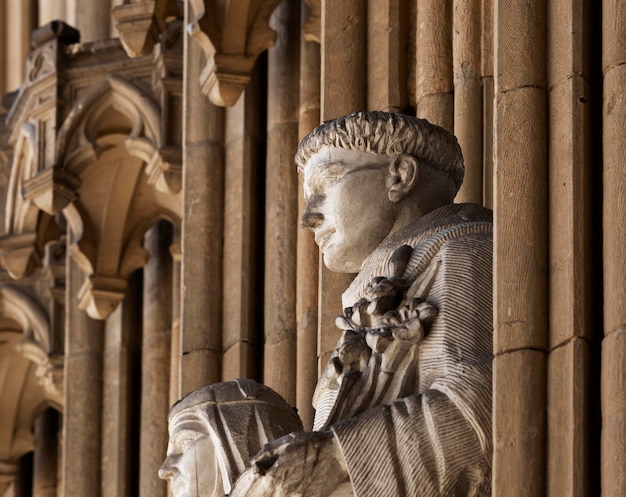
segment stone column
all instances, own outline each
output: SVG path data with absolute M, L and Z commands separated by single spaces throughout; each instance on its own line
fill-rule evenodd
M 277 43 L 268 52 L 268 119 L 266 175 L 265 287 L 265 333 L 263 382 L 281 394 L 291 405 L 296 403 L 296 315 L 296 244 L 298 224 L 298 191 L 297 174 L 293 160 L 298 142 L 298 132 L 300 12 L 299 2 L 284 0 L 274 12 L 270 20 L 270 25 L 278 34 Z
M 408 2 L 401 0 L 369 0 L 367 7 L 367 37 L 368 41 L 367 68 L 368 93 L 367 98 L 367 110 L 383 110 L 395 112 L 404 112 L 407 106 L 407 78 L 408 54 L 406 49 Z
M 22 83 L 24 79 L 25 61 L 27 55 L 30 50 L 30 38 L 31 32 L 36 26 L 34 6 L 30 1 L 16 0 L 7 0 L 5 7 L 5 24 L 3 28 L 3 34 L 5 38 L 6 47 L 5 58 L 6 65 L 5 80 L 5 91 L 12 91 L 17 89 Z
M 224 110 L 212 105 L 200 90 L 199 77 L 204 67 L 205 57 L 199 46 L 185 33 L 184 45 L 185 63 L 184 69 L 183 118 L 183 189 L 184 203 L 182 227 L 181 320 L 181 396 L 205 385 L 220 380 L 221 358 L 222 303 L 223 212 L 224 192 L 223 125 Z M 185 16 L 188 20 L 189 4 L 185 1 Z
M 170 373 L 169 367 L 171 351 L 172 301 L 172 260 L 169 250 L 172 239 L 172 225 L 163 221 L 154 225 L 145 235 L 144 246 L 151 256 L 144 268 L 143 289 L 143 322 L 141 392 L 140 460 L 139 471 L 139 497 L 165 497 L 167 493 L 167 483 L 156 476 L 165 457 L 168 439 L 167 415 L 170 407 L 168 398 Z
M 38 26 L 43 26 L 51 21 L 58 20 L 66 21 L 65 0 L 38 0 Z
M 134 273 L 129 279 L 124 299 L 106 320 L 105 325 L 103 406 L 102 411 L 102 473 L 104 477 L 102 481 L 102 497 L 117 497 L 121 495 L 137 495 L 138 478 L 136 466 L 139 456 L 139 427 L 141 384 L 141 329 L 142 323 L 141 274 Z
M 494 9 L 493 0 L 482 0 L 481 33 L 481 74 L 483 90 L 483 144 L 482 148 L 483 166 L 483 206 L 493 209 L 494 157 L 494 83 L 493 70 L 494 36 L 493 14 Z
M 453 70 L 454 92 L 454 131 L 463 152 L 465 168 L 464 180 L 455 200 L 459 202 L 483 203 L 483 130 L 482 115 L 483 111 L 481 71 L 481 0 L 453 0 Z
M 321 121 L 327 121 L 357 111 L 364 110 L 367 103 L 367 4 L 365 0 L 347 0 L 340 2 L 333 2 L 330 9 L 329 0 L 322 0 L 321 80 Z M 354 277 L 353 274 L 333 273 L 324 266 L 320 258 L 320 278 L 318 346 L 320 371 L 325 366 L 336 344 L 339 332 L 334 323 L 336 318 L 342 311 L 341 296 Z
M 624 215 L 626 207 L 626 168 L 626 142 L 624 135 L 626 124 L 626 3 L 614 0 L 604 0 L 602 4 L 603 30 L 602 44 L 603 94 L 603 184 L 603 253 L 604 275 L 604 339 L 602 343 L 602 437 L 601 476 L 603 497 L 616 497 L 626 495 L 626 307 L 626 251 L 625 247 L 626 219 Z
M 225 150 L 225 191 L 224 258 L 223 262 L 224 274 L 223 310 L 224 314 L 222 346 L 223 346 L 222 378 L 226 380 L 258 377 L 260 370 L 259 352 L 262 347 L 263 332 L 262 325 L 263 293 L 262 264 L 264 220 L 264 169 L 261 157 L 264 151 L 266 116 L 259 110 L 266 96 L 264 91 L 267 75 L 264 64 L 258 64 L 252 74 L 250 83 L 233 107 L 226 109 Z
M 2 2 L 0 5 L 0 95 L 4 95 L 6 92 L 6 81 L 7 59 L 7 48 L 8 44 L 7 35 L 7 31 L 6 2 Z M 4 233 L 4 228 L 2 225 L 2 229 Z
M 63 489 L 62 497 L 84 496 L 97 497 L 101 496 L 101 439 L 104 323 L 89 318 L 86 313 L 78 308 L 78 293 L 83 281 L 83 276 L 78 267 L 67 252 L 66 306 L 63 433 L 64 441 Z
M 589 495 L 589 471 L 591 448 L 589 443 L 590 379 L 590 343 L 592 339 L 591 270 L 592 261 L 590 255 L 591 223 L 590 179 L 592 172 L 590 153 L 590 131 L 589 44 L 589 20 L 582 1 L 556 0 L 548 3 L 547 18 L 548 35 L 549 141 L 549 218 L 550 302 L 549 309 L 550 351 L 548 362 L 547 430 L 548 434 L 547 483 L 548 497 L 581 497 Z
M 296 310 L 297 334 L 296 405 L 305 430 L 312 429 L 314 413 L 311 402 L 318 377 L 317 358 L 318 294 L 319 251 L 311 231 L 299 229 L 297 235 L 297 267 Z M 300 102 L 298 136 L 300 141 L 320 123 L 320 44 L 313 41 L 306 41 L 303 35 L 300 46 Z M 298 220 L 304 212 L 303 176 L 299 174 L 298 183 Z M 307 9 L 302 8 L 303 25 L 309 15 Z
M 181 320 L 181 274 L 180 253 L 173 255 L 172 272 L 172 309 L 171 342 L 169 396 L 169 405 L 171 405 L 181 398 L 181 377 L 180 373 L 181 353 L 181 328 L 180 324 Z
M 58 444 L 59 418 L 59 413 L 52 409 L 48 409 L 41 414 L 37 419 L 35 423 L 35 436 L 37 443 L 34 455 L 33 482 L 33 497 L 57 497 L 57 478 L 59 457 Z
M 84 4 L 82 0 L 76 0 L 75 9 L 75 16 L 76 22 L 75 27 L 81 32 L 81 43 L 99 40 L 104 40 L 109 39 L 110 35 L 111 24 L 110 3 L 105 0 L 101 0 L 89 3 L 88 7 Z
M 454 132 L 453 89 L 454 91 L 452 68 L 452 0 L 420 0 L 417 11 L 416 55 L 417 59 L 416 90 L 415 100 L 417 106 L 416 110 L 417 116 L 426 119 L 430 122 L 442 126 L 450 132 Z
M 496 0 L 495 22 L 497 43 L 495 56 L 496 132 L 495 234 L 494 243 L 494 354 L 493 426 L 494 446 L 493 475 L 493 495 L 514 495 L 518 497 L 539 497 L 545 495 L 545 444 L 547 318 L 547 168 L 546 29 L 546 8 L 543 0 L 522 3 Z

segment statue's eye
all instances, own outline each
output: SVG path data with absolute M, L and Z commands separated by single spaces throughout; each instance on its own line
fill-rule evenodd
M 187 447 L 193 443 L 196 439 L 195 437 L 191 437 L 187 436 L 188 437 L 183 437 L 177 441 L 178 445 L 182 451 L 186 450 Z
M 174 440 L 175 446 L 177 446 L 182 453 L 189 445 L 190 445 L 200 437 L 202 436 L 202 434 L 195 432 L 191 430 L 183 430 L 177 434 Z

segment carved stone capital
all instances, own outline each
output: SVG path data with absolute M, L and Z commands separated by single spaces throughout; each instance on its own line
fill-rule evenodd
M 114 7 L 111 12 L 114 19 L 121 41 L 128 56 L 132 58 L 151 53 L 155 45 L 159 42 L 160 36 L 164 29 L 166 18 L 178 15 L 178 9 L 175 0 L 158 0 L 156 1 L 138 1 Z
M 39 252 L 37 244 L 37 232 L 27 232 L 11 235 L 7 235 L 0 237 L 0 260 L 2 265 L 13 279 L 20 279 L 24 277 L 29 276 L 41 265 L 41 255 Z
M 260 53 L 274 45 L 277 35 L 269 26 L 269 18 L 281 0 L 235 0 L 228 2 L 209 2 L 205 0 L 189 0 L 192 19 L 188 28 L 192 36 L 199 44 L 207 59 L 200 78 L 203 93 L 217 106 L 231 106 L 235 104 L 248 82 L 257 57 Z
M 53 215 L 59 212 L 78 197 L 76 192 L 81 183 L 80 179 L 67 170 L 56 166 L 46 169 L 23 183 L 23 194 L 25 199 L 32 200 L 35 205 L 48 214 Z
M 60 354 L 48 355 L 41 347 L 41 345 L 30 340 L 23 340 L 18 346 L 18 351 L 25 357 L 35 363 L 37 367 L 35 373 L 38 383 L 44 390 L 47 399 L 55 408 L 62 408 L 64 402 L 63 395 L 64 357 Z
M 79 304 L 79 308 L 85 310 L 90 317 L 94 319 L 103 320 L 107 318 L 124 298 L 127 285 L 127 280 L 122 278 L 97 275 L 93 274 L 86 279 L 78 293 Z

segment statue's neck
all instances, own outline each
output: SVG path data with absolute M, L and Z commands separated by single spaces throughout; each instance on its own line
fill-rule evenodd
M 406 244 L 414 247 L 423 240 L 447 227 L 475 221 L 491 221 L 491 211 L 480 206 L 472 204 L 449 204 L 430 212 L 405 224 L 388 235 L 383 241 L 365 260 L 360 271 L 343 295 L 342 300 L 344 308 L 352 305 L 364 296 L 364 291 L 372 278 L 386 275 L 388 261 L 395 250 L 400 246 Z

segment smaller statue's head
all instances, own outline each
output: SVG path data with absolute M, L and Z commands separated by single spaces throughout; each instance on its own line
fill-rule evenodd
M 365 258 L 389 235 L 432 210 L 452 202 L 463 180 L 464 171 L 462 155 L 456 138 L 444 129 L 417 118 L 405 115 L 383 112 L 358 112 L 323 124 L 306 136 L 300 144 L 296 156 L 298 171 L 304 175 L 305 208 L 301 225 L 313 231 L 327 267 L 333 271 L 354 273 L 359 271 Z
M 169 427 L 169 440 L 166 458 L 158 472 L 159 477 L 170 482 L 170 489 L 174 497 L 220 497 L 229 492 L 234 481 L 249 465 L 251 458 L 268 442 L 292 432 L 302 430 L 302 425 L 295 411 L 279 395 L 269 388 L 250 380 L 236 380 L 210 385 L 192 392 L 179 401 L 171 408 L 168 419 Z

